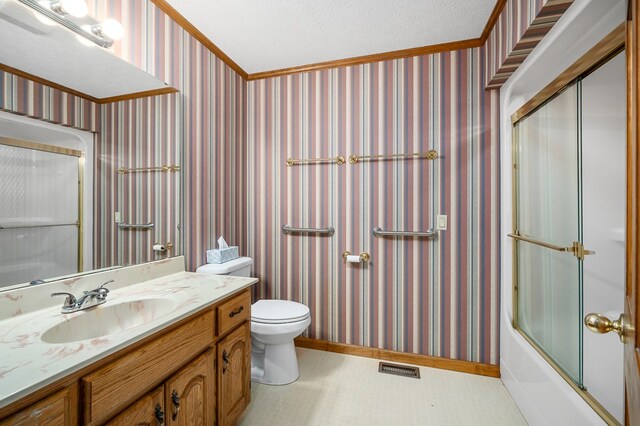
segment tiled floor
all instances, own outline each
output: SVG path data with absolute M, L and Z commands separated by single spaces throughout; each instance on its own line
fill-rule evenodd
M 300 378 L 292 384 L 285 386 L 269 386 L 252 383 L 252 402 L 241 420 L 241 425 L 273 425 L 284 426 L 321 425 L 325 426 L 340 425 L 383 425 L 387 426 L 400 425 L 527 425 L 501 381 L 497 379 L 424 367 L 420 367 L 421 379 L 407 378 L 378 373 L 378 360 L 307 349 L 297 348 L 300 371 Z

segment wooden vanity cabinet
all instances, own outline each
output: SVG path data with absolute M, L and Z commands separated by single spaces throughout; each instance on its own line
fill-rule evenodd
M 217 313 L 218 336 L 221 336 L 217 344 L 218 408 L 218 418 L 220 426 L 234 425 L 250 402 L 251 350 L 250 331 L 250 316 L 251 300 L 249 291 L 245 291 L 218 306 Z
M 219 405 L 218 412 L 220 424 L 224 426 L 235 424 L 250 402 L 251 349 L 250 342 L 250 322 L 245 322 L 218 342 L 217 348 L 218 360 L 218 373 Z
M 215 353 L 213 349 L 200 356 L 177 372 L 162 385 L 138 400 L 132 405 L 109 422 L 109 426 L 153 425 L 180 426 L 189 426 L 196 425 L 211 426 L 215 424 L 216 413 L 215 406 L 216 397 L 215 388 L 216 380 L 214 364 L 215 360 Z
M 214 425 L 216 416 L 216 395 L 215 354 L 215 350 L 210 350 L 182 369 L 165 383 L 166 425 L 184 426 L 197 425 Z
M 206 308 L 191 318 L 157 333 L 142 343 L 135 344 L 64 379 L 68 383 L 73 380 L 73 385 L 61 389 L 62 382 L 52 384 L 53 393 L 24 408 L 28 400 L 33 400 L 36 394 L 26 397 L 21 405 L 14 404 L 16 411 L 7 406 L 2 412 L 11 415 L 0 421 L 0 425 L 124 425 L 193 426 L 234 425 L 250 402 L 251 345 L 250 340 L 250 290 L 246 289 L 212 307 Z M 44 389 L 36 393 L 47 395 Z

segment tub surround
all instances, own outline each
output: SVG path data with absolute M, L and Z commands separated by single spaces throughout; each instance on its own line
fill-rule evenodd
M 61 378 L 141 340 L 256 283 L 258 279 L 250 278 L 205 275 L 195 273 L 170 271 L 176 268 L 182 258 L 170 260 L 115 270 L 83 277 L 72 282 L 45 285 L 16 291 L 21 293 L 6 292 L 0 296 L 5 306 L 15 305 L 11 311 L 17 316 L 3 318 L 0 322 L 0 351 L 4 354 L 0 363 L 0 376 L 3 385 L 0 389 L 0 409 L 5 406 Z M 53 288 L 78 293 L 82 289 L 91 289 L 96 281 L 103 282 L 104 278 L 115 279 L 105 304 L 91 309 L 98 309 L 129 300 L 165 297 L 177 303 L 171 312 L 139 326 L 113 334 L 76 342 L 61 344 L 44 343 L 40 339 L 43 332 L 60 321 L 83 314 L 83 312 L 66 315 L 60 313 L 61 299 L 47 298 Z M 44 295 L 39 303 L 25 303 L 32 298 L 27 296 L 27 290 Z M 139 276 L 147 276 L 148 280 L 135 284 Z M 171 273 L 160 277 L 156 276 L 163 270 Z

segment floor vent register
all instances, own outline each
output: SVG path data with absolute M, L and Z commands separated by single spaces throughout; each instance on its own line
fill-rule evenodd
M 415 378 L 420 379 L 420 371 L 418 367 L 412 367 L 398 364 L 394 364 L 385 362 L 380 362 L 378 371 L 381 373 L 391 374 L 400 376 L 405 377 Z

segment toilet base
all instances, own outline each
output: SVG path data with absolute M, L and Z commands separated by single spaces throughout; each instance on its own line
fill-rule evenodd
M 293 340 L 289 342 L 280 344 L 264 344 L 252 341 L 252 358 L 251 381 L 269 385 L 285 385 L 293 382 L 297 380 L 299 376 L 299 371 L 296 352 Z

